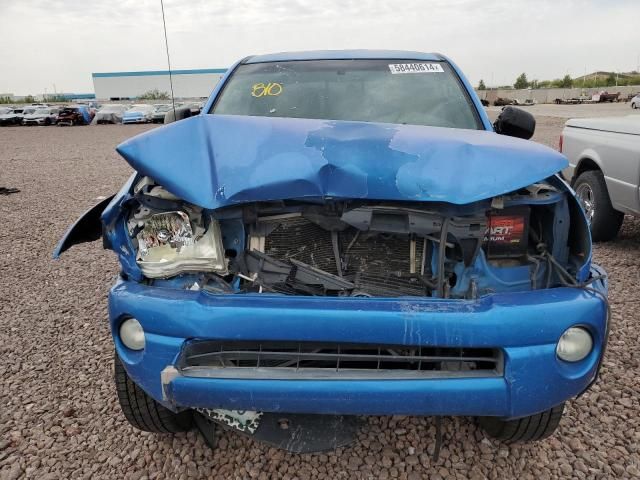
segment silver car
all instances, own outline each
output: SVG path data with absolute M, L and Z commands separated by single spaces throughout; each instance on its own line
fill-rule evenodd
M 22 125 L 52 125 L 56 123 L 58 117 L 59 109 L 55 107 L 44 107 L 42 108 L 36 108 L 33 113 L 24 114 L 22 121 Z

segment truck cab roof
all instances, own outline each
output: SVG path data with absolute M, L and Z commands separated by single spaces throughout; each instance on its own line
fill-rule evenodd
M 439 61 L 446 60 L 445 56 L 435 53 L 431 53 L 397 50 L 321 50 L 290 52 L 284 52 L 252 56 L 246 59 L 243 63 L 254 63 L 311 60 L 338 60 L 361 59 L 406 59 L 426 61 Z

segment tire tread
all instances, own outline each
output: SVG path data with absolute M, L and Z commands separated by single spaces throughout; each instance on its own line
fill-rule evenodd
M 591 225 L 591 233 L 594 241 L 609 241 L 616 237 L 624 219 L 624 214 L 618 211 L 613 208 L 602 171 L 598 170 L 589 170 L 580 174 L 574 182 L 574 190 L 577 190 L 578 186 L 585 183 L 589 185 L 593 191 L 596 208 L 594 216 Z
M 191 411 L 175 413 L 160 404 L 151 397 L 133 382 L 129 377 L 117 354 L 114 354 L 114 377 L 117 395 L 122 412 L 129 423 L 134 427 L 140 430 L 156 433 L 175 433 L 190 430 L 192 422 Z
M 478 420 L 480 425 L 486 433 L 490 436 L 506 443 L 526 442 L 537 441 L 545 438 L 551 435 L 557 428 L 560 422 L 564 408 L 564 403 L 543 412 L 518 419 L 510 420 L 505 420 L 495 417 L 480 417 Z

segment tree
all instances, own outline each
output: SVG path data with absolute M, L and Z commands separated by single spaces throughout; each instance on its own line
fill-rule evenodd
M 614 74 L 612 73 L 607 77 L 606 82 L 606 86 L 614 86 L 616 83 L 616 78 Z
M 563 88 L 571 88 L 573 85 L 573 81 L 570 75 L 568 74 L 566 74 L 563 78 L 560 83 L 560 86 Z
M 477 90 L 486 90 L 486 86 L 483 80 L 484 79 L 480 79 Z
M 139 99 L 146 100 L 166 100 L 170 98 L 170 97 L 168 92 L 162 92 L 157 89 L 153 89 L 155 90 L 150 90 L 144 93 L 138 97 Z
M 516 81 L 514 84 L 514 88 L 517 89 L 524 89 L 528 87 L 529 83 L 527 79 L 526 73 L 522 73 L 519 77 L 517 77 Z

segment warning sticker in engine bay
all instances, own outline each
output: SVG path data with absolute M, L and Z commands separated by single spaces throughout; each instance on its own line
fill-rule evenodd
M 392 74 L 419 73 L 443 73 L 444 71 L 440 63 L 425 63 L 419 62 L 421 63 L 413 63 L 391 64 L 388 65 L 390 70 Z

